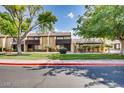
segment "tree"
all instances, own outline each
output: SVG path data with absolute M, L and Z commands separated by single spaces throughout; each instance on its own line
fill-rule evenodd
M 0 13 L 0 31 L 2 34 L 6 34 L 11 35 L 14 39 L 14 37 L 18 38 L 16 39 L 17 45 L 17 51 L 20 56 L 21 53 L 21 44 L 23 40 L 24 40 L 28 33 L 37 28 L 38 26 L 37 20 L 37 16 L 42 9 L 43 11 L 43 7 L 42 6 L 38 6 L 28 5 L 27 6 L 21 5 L 5 5 L 7 6 L 2 6 L 5 8 L 6 12 L 7 13 Z
M 16 35 L 15 31 L 16 33 L 16 30 L 13 24 L 12 23 L 11 17 L 6 13 L 0 13 L 0 33 L 4 34 L 5 36 L 6 34 L 5 39 L 8 35 L 9 33 L 10 35 L 10 36 L 14 38 L 15 34 Z M 2 46 L 2 52 L 4 50 L 5 46 Z M 6 39 L 4 42 L 5 45 L 6 41 Z
M 74 29 L 78 35 L 83 36 L 88 38 L 92 37 L 101 38 L 105 38 L 114 40 L 115 39 L 119 39 L 121 43 L 121 53 L 124 54 L 124 15 L 123 17 L 124 13 L 124 6 L 86 6 L 86 11 L 84 15 L 79 17 L 79 19 L 77 21 L 77 27 L 75 28 Z
M 40 23 L 40 28 L 43 33 L 47 33 L 48 34 L 47 43 L 47 47 L 46 45 L 47 49 L 47 53 L 49 50 L 49 37 L 50 33 L 48 32 L 53 31 L 54 27 L 53 27 L 55 23 L 57 20 L 56 16 L 53 15 L 52 12 L 48 11 L 44 12 L 43 13 L 39 15 L 38 19 L 39 25 Z

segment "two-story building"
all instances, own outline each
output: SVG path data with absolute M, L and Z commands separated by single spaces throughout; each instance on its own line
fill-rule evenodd
M 25 39 L 23 41 L 21 47 L 22 45 L 22 51 L 28 52 L 29 51 L 46 51 L 46 50 L 48 47 L 50 51 L 57 51 L 59 48 L 63 47 L 67 48 L 68 51 L 71 51 L 71 33 L 69 32 L 53 32 L 49 33 L 43 33 L 45 34 L 37 33 L 29 33 Z M 15 51 L 16 51 L 17 45 L 16 41 L 12 40 L 14 39 L 9 36 L 5 36 L 3 35 L 1 36 L 0 37 L 0 47 L 3 48 L 9 49 L 11 48 Z
M 41 34 L 43 33 L 39 33 L 33 32 L 35 33 L 29 33 L 25 39 L 21 42 L 21 45 L 22 51 L 27 52 L 44 52 L 48 50 L 50 51 L 48 52 L 54 52 L 59 51 L 57 50 L 63 47 L 67 48 L 68 51 L 73 52 L 107 52 L 109 48 L 105 46 L 106 44 L 106 42 L 99 38 L 93 38 L 87 39 L 83 38 L 77 39 L 73 39 L 71 36 L 71 32 L 55 32 L 47 33 Z M 5 49 L 12 49 L 13 51 L 17 51 L 17 45 L 16 41 L 14 41 L 12 37 L 5 35 L 0 35 L 0 48 L 2 52 Z M 113 49 L 120 49 L 120 43 L 118 42 L 112 41 L 110 42 L 112 43 L 108 42 L 107 46 L 113 46 Z M 107 40 L 105 41 L 109 41 L 111 40 Z

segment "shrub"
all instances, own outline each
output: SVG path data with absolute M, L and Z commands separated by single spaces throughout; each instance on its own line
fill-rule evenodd
M 12 52 L 12 49 L 10 48 L 5 48 L 4 51 L 7 52 Z
M 2 47 L 0 47 L 0 52 L 2 52 Z
M 13 52 L 16 52 L 18 50 L 14 49 L 13 48 Z
M 6 48 L 3 48 L 3 51 L 6 51 Z
M 43 50 L 39 49 L 35 49 L 36 52 L 41 52 Z
M 41 52 L 46 52 L 46 49 L 41 49 Z
M 112 45 L 106 45 L 106 47 L 111 48 L 112 48 Z
M 45 46 L 46 50 L 47 48 L 49 52 L 50 51 L 52 50 L 51 46 Z
M 60 48 L 59 51 L 60 54 L 66 54 L 67 50 L 67 48 Z

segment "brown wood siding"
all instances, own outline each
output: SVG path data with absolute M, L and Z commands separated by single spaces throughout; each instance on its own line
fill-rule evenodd
M 56 48 L 56 44 L 55 37 L 51 37 L 49 38 L 50 40 L 49 39 L 50 43 L 49 43 L 52 49 L 53 47 L 55 49 Z
M 45 36 L 46 37 L 42 37 L 42 48 L 44 49 L 47 45 L 47 37 Z
M 49 44 L 51 48 L 56 48 L 56 42 L 55 37 L 51 36 L 49 38 Z M 41 45 L 43 49 L 47 46 L 48 42 L 47 38 L 48 40 L 48 37 L 44 36 L 43 38 L 42 36 L 42 41 Z

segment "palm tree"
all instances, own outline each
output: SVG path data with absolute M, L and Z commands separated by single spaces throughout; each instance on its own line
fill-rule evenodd
M 53 31 L 54 27 L 53 27 L 55 23 L 57 20 L 56 16 L 53 15 L 52 12 L 48 11 L 44 12 L 43 13 L 39 15 L 38 19 L 40 26 L 40 28 L 43 33 L 47 33 L 48 37 L 47 40 L 48 38 L 47 43 L 47 53 L 49 51 L 49 47 L 48 49 L 49 45 L 49 36 L 51 31 Z

